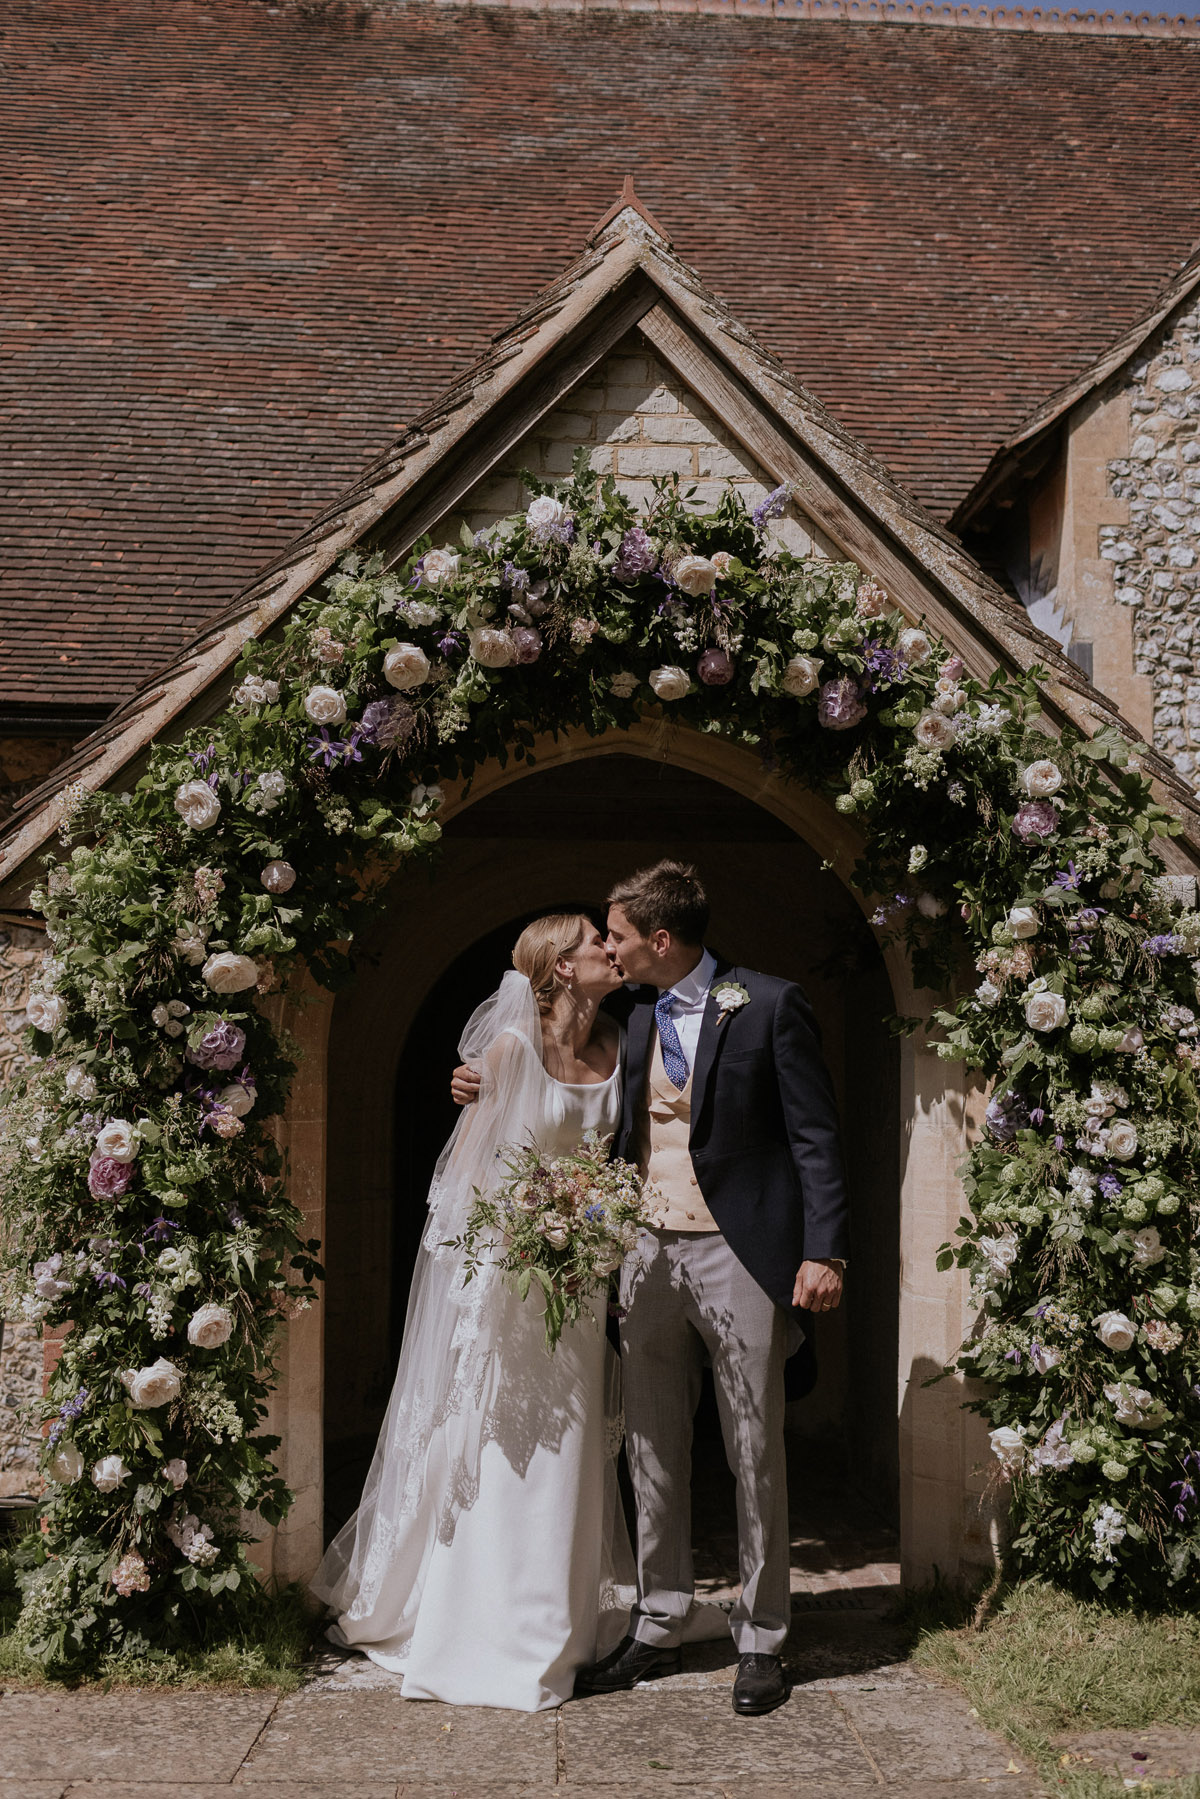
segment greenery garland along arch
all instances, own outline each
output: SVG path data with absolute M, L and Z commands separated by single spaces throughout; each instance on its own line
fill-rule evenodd
M 1015 1549 L 1027 1569 L 1158 1599 L 1197 1594 L 1200 1262 L 1195 1246 L 1200 913 L 1172 914 L 1172 882 L 1153 881 L 1152 836 L 1175 830 L 1117 734 L 1050 736 L 1039 720 L 1036 684 L 996 674 L 985 688 L 853 565 L 797 559 L 767 537 L 788 496 L 782 488 L 750 517 L 732 492 L 706 514 L 664 483 L 643 514 L 581 464 L 557 490 L 528 476 L 530 509 L 450 550 L 420 546 L 395 574 L 352 556 L 296 611 L 280 640 L 247 646 L 230 706 L 210 730 L 156 748 L 133 794 L 67 793 L 62 854 L 36 897 L 52 944 L 29 1008 L 33 1061 L 10 1101 L 3 1153 L 11 1315 L 72 1325 L 45 1404 L 48 1493 L 41 1533 L 28 1539 L 19 1635 L 31 1656 L 61 1670 L 125 1650 L 213 1641 L 264 1603 L 247 1561 L 240 1513 L 278 1520 L 290 1502 L 260 1428 L 281 1317 L 311 1300 L 317 1244 L 301 1244 L 270 1122 L 283 1110 L 295 1060 L 255 1001 L 302 964 L 331 987 L 349 971 L 343 952 L 372 905 L 354 871 L 390 872 L 437 841 L 438 776 L 464 775 L 488 757 L 529 757 L 537 733 L 580 724 L 594 735 L 631 724 L 645 708 L 744 745 L 854 816 L 867 845 L 854 879 L 880 902 L 873 922 L 907 942 L 917 982 L 949 992 L 969 950 L 981 983 L 933 1019 L 943 1057 L 963 1059 L 996 1084 L 986 1130 L 964 1169 L 970 1213 L 939 1260 L 971 1269 L 983 1313 L 958 1365 L 983 1380 L 999 1472 L 1012 1480 Z

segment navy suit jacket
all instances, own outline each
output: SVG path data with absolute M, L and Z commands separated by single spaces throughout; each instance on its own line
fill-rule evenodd
M 690 1153 L 701 1194 L 734 1253 L 774 1302 L 790 1310 L 796 1273 L 805 1258 L 849 1257 L 848 1205 L 833 1086 L 821 1050 L 818 1025 L 802 990 L 794 983 L 719 962 L 703 1017 L 693 1070 Z M 633 1154 L 637 1115 L 653 1046 L 655 989 L 638 989 L 627 1015 L 622 1119 L 613 1146 L 618 1157 Z M 751 997 L 739 1009 L 720 1015 L 713 993 L 725 981 L 742 985 Z

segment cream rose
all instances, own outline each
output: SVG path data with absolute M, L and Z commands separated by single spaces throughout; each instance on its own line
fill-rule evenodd
M 190 1320 L 187 1327 L 188 1342 L 195 1346 L 206 1349 L 215 1349 L 227 1342 L 232 1333 L 234 1325 L 233 1315 L 228 1308 L 211 1302 L 200 1306 Z
M 954 727 L 948 718 L 932 710 L 927 710 L 920 717 L 914 727 L 914 735 L 919 745 L 924 749 L 942 751 L 954 744 L 956 734 Z
M 682 699 L 689 691 L 691 683 L 688 673 L 682 668 L 676 665 L 665 665 L 650 671 L 649 682 L 654 692 L 661 699 L 670 701 Z
M 394 689 L 403 690 L 413 688 L 427 681 L 430 673 L 430 665 L 428 657 L 420 647 L 411 643 L 402 643 L 390 650 L 384 658 L 383 669 L 384 678 Z
M 65 1078 L 65 1090 L 74 1099 L 86 1102 L 96 1098 L 97 1085 L 93 1076 L 81 1065 L 75 1064 L 68 1069 Z
M 140 1146 L 136 1127 L 127 1121 L 116 1119 L 108 1122 L 98 1133 L 95 1143 L 96 1155 L 128 1164 L 137 1158 Z
M 989 1432 L 989 1441 L 993 1454 L 998 1458 L 1006 1472 L 1012 1472 L 1020 1468 L 1026 1458 L 1026 1445 L 1024 1435 L 1021 1430 L 1010 1427 L 1000 1427 Z
M 216 1097 L 218 1105 L 225 1108 L 238 1118 L 245 1118 L 254 1107 L 256 1095 L 253 1086 L 247 1086 L 239 1081 L 225 1086 Z
M 1126 1315 L 1117 1311 L 1106 1311 L 1092 1321 L 1097 1335 L 1106 1347 L 1117 1352 L 1123 1352 L 1131 1346 L 1136 1336 L 1136 1327 Z
M 1138 1152 L 1138 1134 L 1135 1126 L 1127 1120 L 1118 1119 L 1108 1130 L 1107 1146 L 1108 1152 L 1115 1160 L 1128 1161 Z
M 206 782 L 193 780 L 181 784 L 176 791 L 174 803 L 176 811 L 187 826 L 196 831 L 207 830 L 216 824 L 222 810 L 220 800 Z
M 310 720 L 320 726 L 337 726 L 345 721 L 347 714 L 344 697 L 339 691 L 326 685 L 317 685 L 310 690 L 304 699 L 304 711 Z
M 294 886 L 297 877 L 295 869 L 286 861 L 276 860 L 268 863 L 261 872 L 260 881 L 264 888 L 272 894 L 285 894 Z
M 914 627 L 910 627 L 901 632 L 898 639 L 898 647 L 906 663 L 911 667 L 920 666 L 929 658 L 932 648 L 929 638 L 924 632 Z
M 1030 994 L 1025 1003 L 1025 1017 L 1030 1028 L 1043 1033 L 1058 1029 L 1063 1025 L 1067 1016 L 1067 1005 L 1062 995 L 1048 991 Z
M 134 1409 L 151 1409 L 170 1403 L 179 1397 L 183 1385 L 180 1372 L 173 1363 L 161 1357 L 153 1364 L 138 1370 L 125 1370 L 119 1377 L 129 1393 Z
M 469 644 L 471 657 L 483 667 L 494 669 L 504 668 L 512 664 L 515 658 L 514 646 L 510 637 L 506 631 L 492 627 L 481 627 L 469 632 Z
M 1022 770 L 1019 778 L 1022 789 L 1032 798 L 1048 798 L 1059 790 L 1064 782 L 1062 772 L 1054 762 L 1048 759 L 1038 759 Z
M 205 959 L 207 952 L 207 934 L 196 924 L 186 921 L 172 939 L 172 947 L 177 955 L 191 966 L 199 966 Z
M 1012 907 L 1008 915 L 1008 926 L 1014 938 L 1019 940 L 1033 938 L 1039 933 L 1040 922 L 1035 908 L 1027 906 Z
M 256 986 L 259 976 L 258 967 L 251 958 L 229 951 L 211 954 L 203 964 L 202 977 L 212 991 L 222 994 L 232 994 L 244 991 Z
M 540 1227 L 540 1231 L 544 1238 L 552 1247 L 561 1249 L 566 1247 L 570 1239 L 569 1228 L 565 1221 L 561 1221 L 551 1217 L 545 1224 Z
M 61 995 L 36 993 L 31 995 L 27 1003 L 26 1012 L 29 1023 L 39 1030 L 48 1033 L 53 1032 L 61 1022 L 65 1011 L 65 1005 Z
M 460 564 L 460 556 L 447 548 L 429 550 L 422 559 L 421 570 L 421 584 L 429 588 L 440 588 L 453 581 L 458 575 Z
M 119 1454 L 110 1454 L 97 1461 L 92 1468 L 91 1479 L 96 1488 L 102 1492 L 110 1492 L 115 1490 L 130 1477 L 131 1472 Z
M 822 660 L 803 655 L 796 655 L 789 660 L 781 678 L 780 684 L 783 691 L 794 697 L 805 697 L 817 687 L 823 665 Z
M 710 594 L 718 577 L 717 567 L 710 559 L 697 555 L 686 555 L 676 562 L 672 571 L 676 585 L 691 597 L 698 597 Z
M 535 531 L 540 531 L 561 524 L 567 516 L 567 509 L 564 503 L 549 495 L 542 495 L 534 499 L 529 506 L 525 515 L 527 525 Z
M 74 1443 L 69 1441 L 61 1444 L 47 1465 L 47 1472 L 54 1481 L 60 1484 L 72 1484 L 81 1477 L 84 1467 L 82 1454 Z
M 1154 1266 L 1166 1257 L 1167 1252 L 1161 1241 L 1161 1237 L 1157 1227 L 1147 1226 L 1136 1233 L 1132 1242 L 1132 1261 L 1135 1266 L 1144 1268 Z

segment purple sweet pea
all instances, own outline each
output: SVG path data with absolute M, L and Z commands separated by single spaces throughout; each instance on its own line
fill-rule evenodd
M 733 661 L 725 651 L 715 648 L 710 648 L 703 653 L 697 664 L 697 673 L 702 683 L 714 686 L 724 686 L 733 680 L 735 670 Z
M 867 709 L 863 702 L 858 684 L 851 676 L 828 681 L 821 687 L 818 702 L 818 721 L 824 727 L 833 730 L 843 730 L 855 727 L 867 714 Z
M 785 483 L 770 492 L 760 504 L 752 510 L 752 519 L 755 527 L 761 530 L 768 521 L 783 516 L 792 493 L 791 487 Z
M 1025 842 L 1054 835 L 1059 828 L 1059 816 L 1056 808 L 1049 800 L 1031 800 L 1023 803 L 1018 809 L 1012 824 L 1012 833 Z
M 93 1197 L 100 1199 L 114 1199 L 123 1195 L 132 1183 L 135 1171 L 135 1163 L 120 1161 L 112 1157 L 93 1156 L 89 1162 L 88 1188 Z
M 226 1071 L 234 1068 L 242 1058 L 245 1047 L 245 1031 L 222 1018 L 205 1035 L 196 1046 L 186 1051 L 187 1059 L 201 1069 Z

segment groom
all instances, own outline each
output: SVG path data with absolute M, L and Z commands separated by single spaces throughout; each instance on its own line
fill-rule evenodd
M 719 961 L 703 946 L 709 907 L 694 868 L 665 860 L 618 883 L 609 896 L 607 947 L 627 980 L 643 984 L 628 1016 L 623 1115 L 613 1153 L 639 1164 L 667 1205 L 662 1227 L 644 1233 L 641 1254 L 630 1259 L 623 1278 L 621 1340 L 627 1451 L 638 1515 L 638 1595 L 629 1634 L 613 1653 L 577 1677 L 576 1693 L 612 1692 L 679 1669 L 682 1631 L 693 1596 L 690 1506 L 692 1424 L 706 1355 L 711 1362 L 726 1453 L 736 1479 L 741 1593 L 730 1618 L 740 1662 L 732 1696 L 734 1711 L 751 1716 L 772 1710 L 788 1697 L 780 1653 L 790 1622 L 790 1554 L 784 1442 L 784 1361 L 799 1339 L 795 1310 L 830 1311 L 840 1303 L 847 1246 L 847 1203 L 834 1097 L 813 1014 L 798 986 Z

